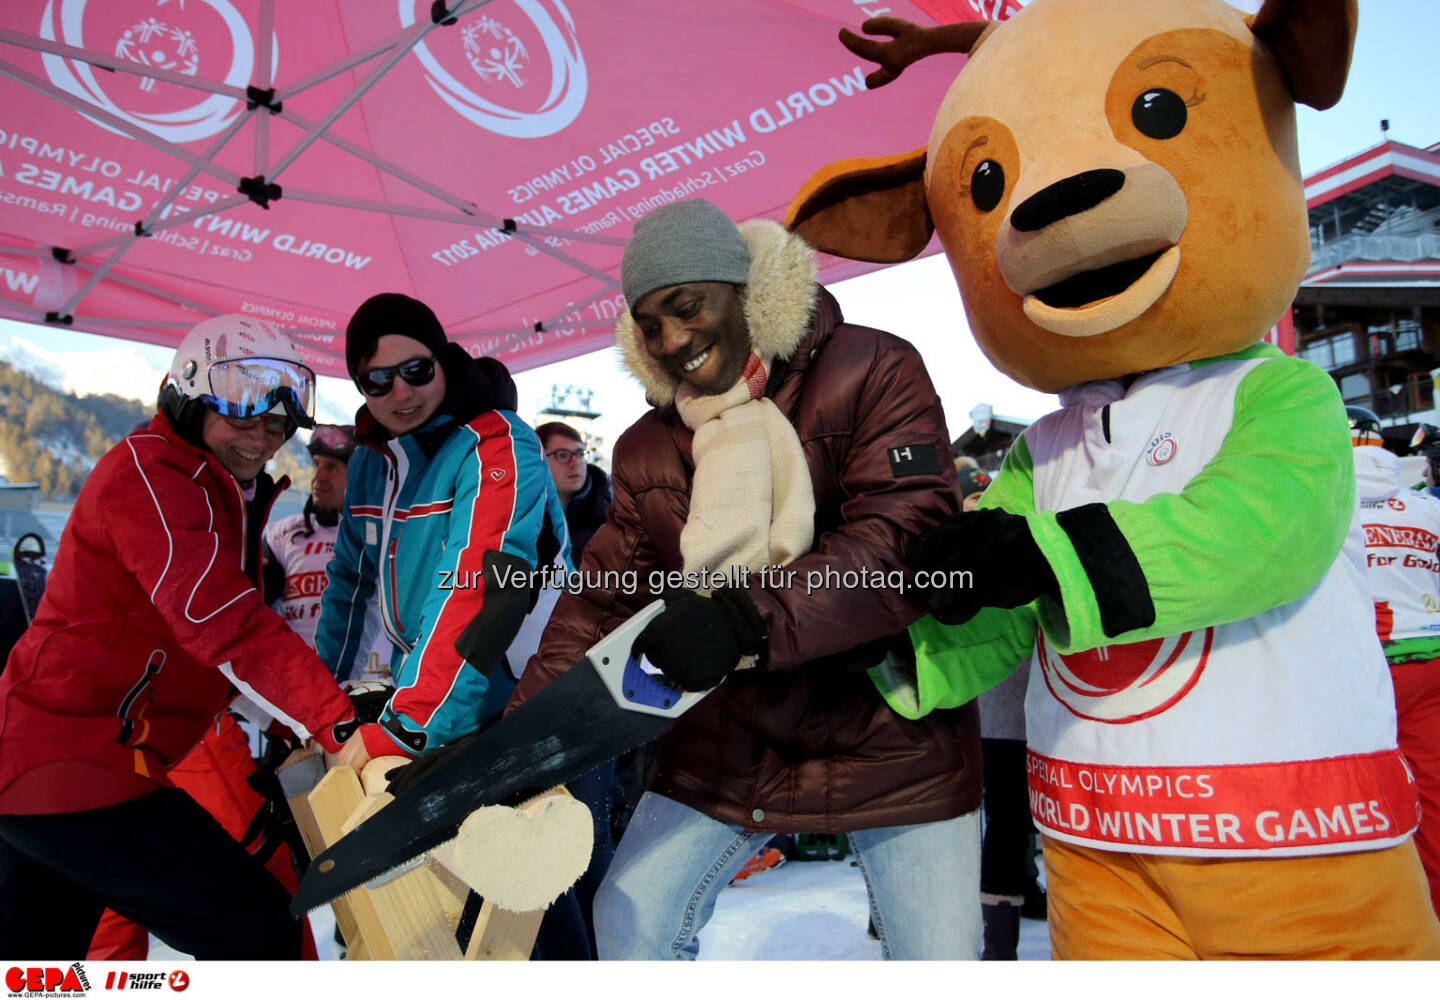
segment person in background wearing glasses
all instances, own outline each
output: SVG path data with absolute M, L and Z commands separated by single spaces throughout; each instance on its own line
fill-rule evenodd
M 314 376 L 284 332 L 260 320 L 229 314 L 202 321 L 180 343 L 150 423 L 126 436 L 95 465 L 77 497 L 34 621 L 12 652 L 0 680 L 0 899 L 0 955 L 52 960 L 82 959 L 105 906 L 134 921 L 176 949 L 199 958 L 300 958 L 302 925 L 289 914 L 286 889 L 196 802 L 173 786 L 166 771 L 197 744 L 238 691 L 333 754 L 357 729 L 353 707 L 322 662 L 263 600 L 259 588 L 259 541 L 273 498 L 285 484 L 271 482 L 263 467 L 298 426 L 313 426 Z
M 605 521 L 612 499 L 609 476 L 594 463 L 587 463 L 585 447 L 578 431 L 564 422 L 551 421 L 538 426 L 535 431 L 541 442 L 550 472 L 564 506 L 571 544 L 572 560 L 578 567 L 586 544 Z
M 533 570 L 568 555 L 564 513 L 533 430 L 516 416 L 517 391 L 503 364 L 491 358 L 476 359 L 448 340 L 435 314 L 424 304 L 400 293 L 373 295 L 358 308 L 346 328 L 346 360 L 349 373 L 367 400 L 355 417 L 359 447 L 347 466 L 347 494 L 316 634 L 317 651 L 336 676 L 349 676 L 354 658 L 363 653 L 360 627 L 366 606 L 378 589 L 383 630 L 398 649 L 392 665 L 396 690 L 376 722 L 363 725 L 338 762 L 359 767 L 372 757 L 399 755 L 414 758 L 472 732 L 500 712 L 514 684 L 503 655 L 534 604 Z

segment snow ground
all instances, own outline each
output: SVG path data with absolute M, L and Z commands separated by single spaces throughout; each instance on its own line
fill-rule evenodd
M 882 956 L 879 942 L 867 936 L 868 902 L 862 874 L 852 861 L 789 862 L 777 869 L 763 871 L 721 892 L 713 918 L 700 935 L 700 960 L 879 960 Z M 1018 952 L 1021 960 L 1049 960 L 1050 950 L 1047 925 L 1042 921 L 1022 920 L 1021 940 Z
M 805 960 L 881 960 L 880 942 L 867 936 L 868 902 L 863 877 L 851 860 L 789 863 L 755 875 L 720 892 L 713 918 L 700 934 L 700 959 L 704 961 Z M 1022 920 L 1020 960 L 1048 960 L 1050 955 L 1047 925 L 1042 921 Z M 311 916 L 321 959 L 334 959 L 333 920 L 328 909 Z M 150 958 L 157 961 L 183 957 L 152 937 Z

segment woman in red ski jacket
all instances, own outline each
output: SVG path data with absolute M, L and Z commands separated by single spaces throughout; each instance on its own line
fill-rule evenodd
M 299 424 L 312 425 L 314 376 L 284 333 L 266 323 L 233 314 L 202 321 L 182 342 L 160 393 L 159 413 L 112 448 L 88 475 L 62 537 L 43 601 L 0 675 L 0 899 L 0 957 L 81 959 L 105 906 L 137 922 L 178 950 L 201 958 L 300 957 L 300 924 L 289 915 L 287 892 L 218 823 L 166 778 L 168 768 L 188 753 L 239 690 L 297 731 L 334 753 L 355 729 L 353 707 L 317 656 L 265 605 L 258 587 L 260 530 L 280 489 L 262 469 Z

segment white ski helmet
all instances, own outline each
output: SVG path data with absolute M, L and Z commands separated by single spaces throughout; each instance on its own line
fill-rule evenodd
M 231 418 L 257 417 L 280 407 L 296 426 L 313 427 L 315 377 L 292 340 L 281 330 L 265 321 L 237 314 L 227 314 L 207 319 L 196 325 L 179 344 L 161 389 L 159 405 L 181 436 L 198 444 L 204 407 Z

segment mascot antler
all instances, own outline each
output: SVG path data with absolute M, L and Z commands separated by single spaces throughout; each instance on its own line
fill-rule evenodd
M 884 42 L 857 34 L 846 27 L 839 32 L 840 41 L 855 55 L 879 64 L 881 68 L 865 76 L 868 89 L 876 89 L 898 78 L 905 68 L 931 55 L 946 53 L 969 53 L 978 38 L 991 24 L 985 21 L 971 21 L 932 27 L 925 27 L 894 17 L 873 17 L 862 23 L 862 30 L 868 35 L 886 35 L 893 41 Z

